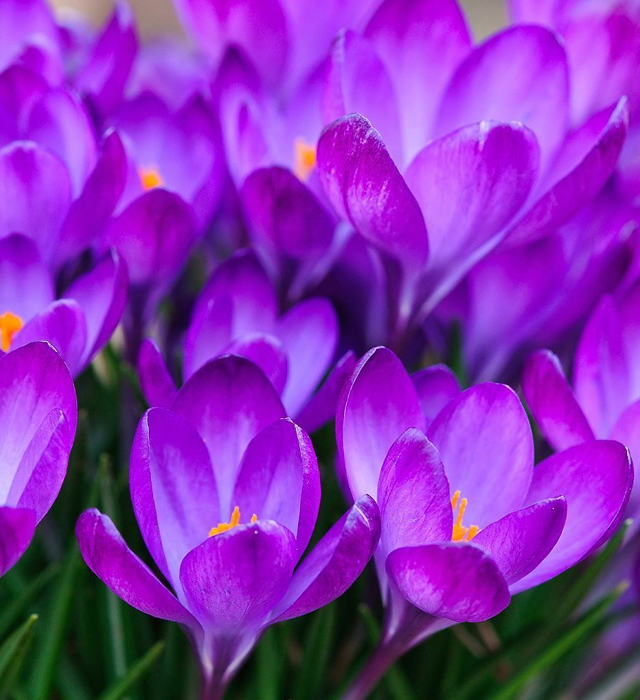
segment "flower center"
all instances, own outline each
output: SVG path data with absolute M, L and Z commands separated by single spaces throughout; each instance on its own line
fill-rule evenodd
M 238 506 L 235 506 L 232 513 L 230 521 L 228 523 L 224 522 L 218 524 L 217 527 L 213 527 L 209 532 L 209 537 L 217 535 L 232 529 L 240 524 L 240 510 Z M 250 521 L 252 523 L 257 522 L 257 515 L 253 514 Z
M 150 167 L 139 167 L 138 172 L 143 189 L 147 191 L 163 185 L 163 180 L 157 168 L 152 166 Z
M 24 324 L 22 318 L 8 311 L 0 315 L 0 347 L 4 352 L 8 352 L 15 334 L 21 330 Z
M 468 502 L 466 498 L 460 498 L 462 492 L 457 489 L 452 498 L 451 503 L 454 514 L 458 511 L 454 521 L 452 539 L 454 541 L 470 541 L 477 535 L 480 529 L 478 526 L 473 525 L 469 527 L 464 527 L 462 523 L 464 515 Z
M 299 137 L 294 140 L 294 174 L 303 182 L 307 180 L 316 163 L 316 147 Z

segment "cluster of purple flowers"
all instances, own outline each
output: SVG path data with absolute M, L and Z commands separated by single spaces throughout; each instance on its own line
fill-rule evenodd
M 380 645 L 343 697 L 365 699 L 394 660 L 431 635 L 456 623 L 486 621 L 508 607 L 511 596 L 541 584 L 593 554 L 631 517 L 619 564 L 612 564 L 609 586 L 631 577 L 640 596 L 640 487 L 634 489 L 632 458 L 640 455 L 640 88 L 640 5 L 633 0 L 511 0 L 511 25 L 477 45 L 456 0 L 173 0 L 195 48 L 169 41 L 139 44 L 131 10 L 122 3 L 99 32 L 72 15 L 58 22 L 44 0 L 1 0 L 0 7 L 0 347 L 0 568 L 3 575 L 22 555 L 63 484 L 78 416 L 73 381 L 108 343 L 135 368 L 147 406 L 130 447 L 129 479 L 133 508 L 153 569 L 129 548 L 109 517 L 92 508 L 79 516 L 76 538 L 88 567 L 134 609 L 181 624 L 200 660 L 204 700 L 218 699 L 269 625 L 317 610 L 343 594 L 372 560 L 385 610 Z M 321 502 L 321 475 L 340 484 L 345 514 L 310 547 Z M 310 435 L 335 420 L 335 464 L 319 464 Z M 538 463 L 524 401 L 540 431 Z

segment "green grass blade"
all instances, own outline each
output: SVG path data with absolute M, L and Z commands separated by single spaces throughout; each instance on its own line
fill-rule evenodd
M 38 619 L 38 615 L 32 615 L 0 646 L 0 700 L 4 700 L 19 676 L 32 640 L 35 629 L 35 625 Z
M 99 696 L 98 700 L 121 700 L 142 678 L 152 667 L 159 658 L 164 649 L 164 642 L 160 641 L 153 646 L 147 653 L 131 666 L 127 673 L 114 684 L 109 689 Z

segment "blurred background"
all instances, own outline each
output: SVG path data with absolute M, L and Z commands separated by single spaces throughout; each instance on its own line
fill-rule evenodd
M 158 34 L 177 33 L 181 31 L 170 0 L 129 0 L 130 4 L 134 9 L 137 16 L 140 30 L 143 37 L 153 36 Z M 505 18 L 503 0 L 461 0 L 474 29 L 477 38 L 481 38 L 493 32 L 504 24 Z M 97 24 L 101 24 L 111 11 L 113 0 L 50 0 L 55 8 L 71 8 L 77 10 L 90 17 Z

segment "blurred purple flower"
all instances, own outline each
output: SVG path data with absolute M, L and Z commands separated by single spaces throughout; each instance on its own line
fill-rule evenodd
M 374 551 L 379 535 L 379 511 L 370 496 L 361 498 L 298 565 L 314 530 L 320 499 L 320 483 L 317 463 L 309 437 L 288 418 L 272 385 L 250 361 L 230 356 L 208 362 L 185 383 L 169 409 L 155 408 L 148 411 L 140 422 L 133 446 L 130 471 L 132 501 L 141 532 L 154 561 L 175 592 L 174 596 L 127 546 L 108 517 L 94 510 L 83 513 L 76 528 L 82 553 L 89 567 L 120 597 L 134 607 L 156 617 L 183 624 L 199 656 L 203 677 L 203 698 L 218 698 L 267 625 L 315 610 L 341 595 L 360 573 Z
M 295 305 L 281 316 L 278 311 L 278 300 L 270 280 L 252 252 L 241 251 L 218 267 L 197 300 L 184 343 L 183 376 L 186 381 L 201 367 L 215 357 L 227 354 L 242 355 L 256 364 L 270 380 L 281 397 L 287 412 L 306 430 L 313 431 L 333 417 L 338 394 L 344 381 L 356 365 L 352 352 L 345 355 L 318 393 L 311 397 L 334 361 L 339 335 L 336 315 L 330 303 L 322 298 L 307 299 Z M 139 361 L 140 380 L 147 399 L 152 406 L 170 406 L 178 392 L 154 342 L 146 341 L 142 348 Z
M 4 575 L 19 559 L 31 542 L 37 525 L 50 509 L 62 485 L 66 472 L 77 423 L 77 405 L 73 381 L 65 364 L 57 353 L 47 343 L 39 342 L 29 344 L 0 357 L 0 494 L 0 575 Z
M 340 479 L 354 500 L 368 493 L 380 504 L 381 538 L 375 557 L 386 613 L 381 644 L 347 698 L 363 698 L 391 662 L 420 641 L 455 622 L 487 620 L 508 606 L 511 595 L 547 581 L 582 560 L 608 537 L 621 519 L 634 478 L 628 451 L 614 441 L 591 441 L 568 449 L 533 467 L 533 438 L 527 416 L 515 393 L 506 385 L 483 383 L 460 393 L 450 375 L 442 368 L 426 371 L 413 382 L 396 356 L 385 348 L 375 348 L 363 358 L 343 392 L 336 419 Z

